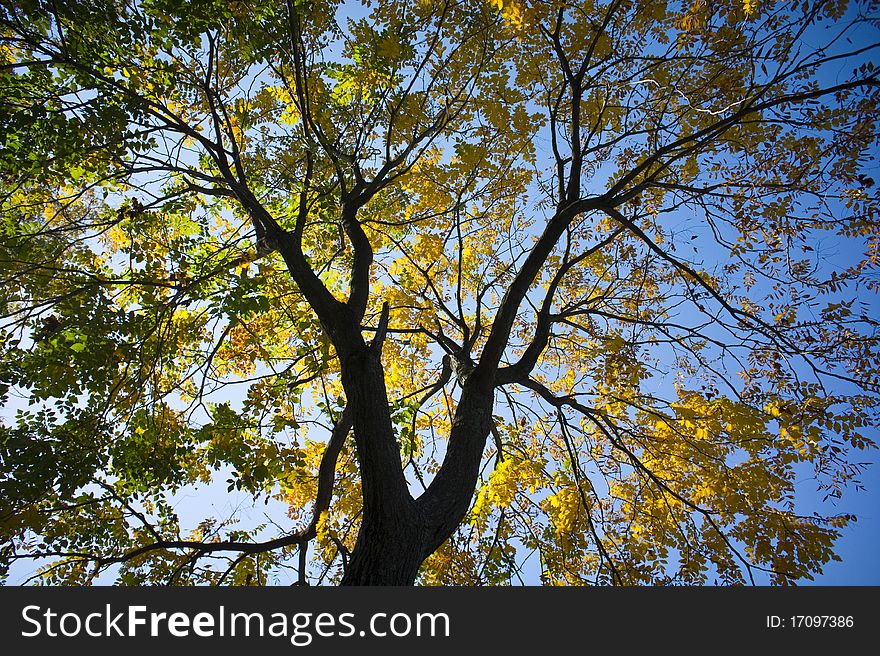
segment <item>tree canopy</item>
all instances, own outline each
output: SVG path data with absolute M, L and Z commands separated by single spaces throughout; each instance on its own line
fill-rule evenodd
M 877 196 L 878 8 L 876 1 L 667 0 L 366 0 L 364 4 L 319 0 L 4 0 L 0 5 L 0 377 L 0 528 L 2 572 L 27 562 L 42 583 L 265 584 L 289 570 L 298 583 L 503 584 L 530 576 L 547 584 L 795 583 L 821 572 L 851 516 L 837 500 L 859 483 L 878 423 L 880 217 Z M 195 522 L 177 516 L 175 494 L 219 485 L 238 498 L 285 503 L 290 515 L 252 527 L 226 515 Z

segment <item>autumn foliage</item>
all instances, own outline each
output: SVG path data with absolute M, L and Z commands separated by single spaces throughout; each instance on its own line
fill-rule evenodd
M 822 572 L 851 517 L 845 505 L 874 449 L 880 394 L 878 155 L 878 7 L 875 1 L 433 0 L 345 3 L 323 0 L 21 0 L 0 3 L 0 401 L 0 551 L 4 571 L 28 571 L 47 584 L 231 583 L 615 584 L 794 583 Z M 209 488 L 245 506 L 285 503 L 290 513 L 253 526 L 229 514 L 180 518 L 174 500 Z

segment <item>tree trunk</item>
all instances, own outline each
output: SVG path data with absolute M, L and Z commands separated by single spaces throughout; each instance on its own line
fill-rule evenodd
M 357 541 L 342 581 L 342 585 L 413 585 L 423 558 L 424 524 L 409 490 L 403 472 L 399 447 L 393 430 L 379 349 L 363 345 L 341 360 L 343 385 L 347 403 L 352 412 L 353 430 L 362 483 L 363 508 Z
M 446 456 L 438 474 L 426 492 L 416 500 L 411 496 L 402 469 L 400 451 L 393 431 L 379 352 L 367 347 L 346 358 L 342 367 L 342 378 L 348 404 L 353 413 L 353 428 L 363 486 L 363 512 L 358 538 L 342 580 L 342 585 L 413 585 L 421 565 L 454 531 L 466 515 L 476 485 L 482 453 L 491 427 L 492 389 L 488 383 L 465 385 L 454 419 Z
M 413 586 L 424 557 L 425 532 L 423 523 L 417 515 L 411 514 L 399 517 L 399 521 L 394 521 L 383 513 L 369 513 L 365 513 L 355 547 L 341 582 L 344 586 L 351 585 Z

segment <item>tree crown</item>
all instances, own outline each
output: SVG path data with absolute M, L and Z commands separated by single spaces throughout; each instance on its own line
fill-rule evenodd
M 4 564 L 40 558 L 44 582 L 86 583 L 111 568 L 119 583 L 263 583 L 292 566 L 299 581 L 337 581 L 366 547 L 365 525 L 395 515 L 417 524 L 420 582 L 504 584 L 536 560 L 544 583 L 796 582 L 822 571 L 850 514 L 805 511 L 798 480 L 807 475 L 827 500 L 856 485 L 877 424 L 878 384 L 876 126 L 878 98 L 876 4 L 765 2 L 385 0 L 354 6 L 325 1 L 29 0 L 0 8 L 2 239 L 0 390 L 8 411 L 0 432 L 0 525 Z M 286 526 L 238 526 L 231 517 L 209 517 L 190 527 L 174 513 L 174 493 L 220 478 L 232 493 L 290 505 Z

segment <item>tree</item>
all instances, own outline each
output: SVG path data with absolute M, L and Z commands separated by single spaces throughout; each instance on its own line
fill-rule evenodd
M 260 583 L 293 566 L 299 583 L 337 581 L 343 584 L 504 583 L 534 562 L 543 583 L 792 583 L 821 572 L 850 516 L 833 503 L 858 482 L 878 419 L 878 201 L 875 189 L 878 103 L 877 2 L 634 1 L 378 0 L 354 7 L 329 0 L 50 0 L 18 0 L 0 11 L 2 140 L 2 396 L 7 408 L 0 438 L 3 564 L 37 561 L 43 582 L 82 584 L 110 571 L 117 583 Z M 240 526 L 221 516 L 188 527 L 174 512 L 174 493 L 228 477 L 228 494 L 290 504 L 288 525 Z

